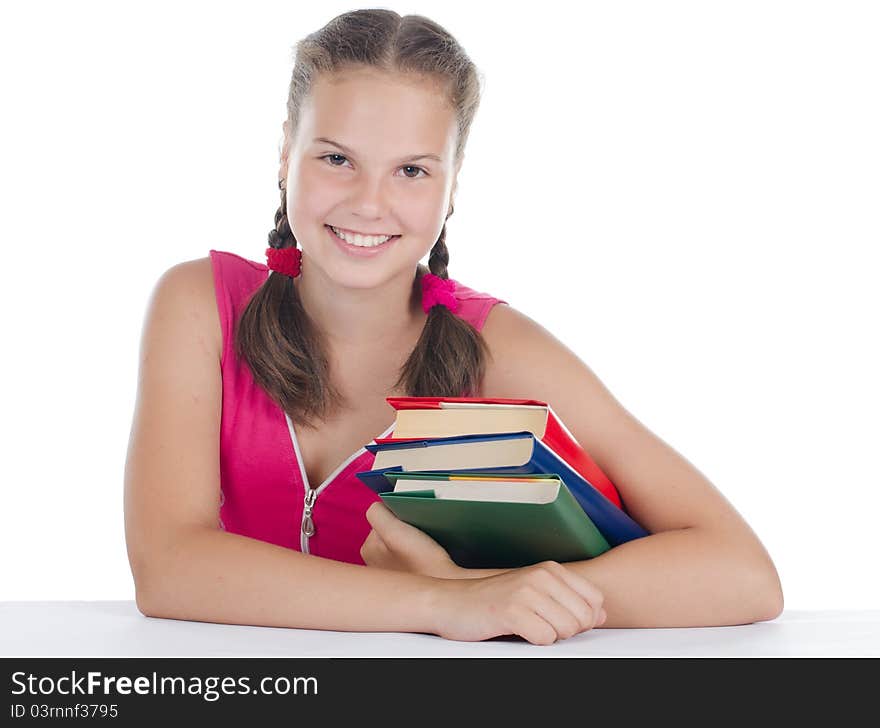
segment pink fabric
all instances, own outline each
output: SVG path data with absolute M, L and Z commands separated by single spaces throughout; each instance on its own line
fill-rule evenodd
M 266 265 L 231 253 L 211 249 L 210 254 L 214 277 L 215 291 L 223 337 L 221 368 L 223 384 L 219 451 L 221 475 L 220 524 L 224 530 L 301 551 L 301 531 L 306 487 L 284 411 L 254 382 L 248 366 L 234 355 L 233 344 L 234 325 L 252 295 L 266 280 L 269 270 Z M 371 469 L 375 456 L 361 447 L 320 492 L 311 511 L 316 533 L 307 541 L 310 554 L 363 565 L 359 551 L 370 530 L 365 514 L 366 509 L 379 498 L 356 477 L 355 473 Z M 493 305 L 507 302 L 456 283 L 455 297 L 460 305 L 456 314 L 480 331 Z M 394 411 L 389 405 L 388 430 L 394 422 Z

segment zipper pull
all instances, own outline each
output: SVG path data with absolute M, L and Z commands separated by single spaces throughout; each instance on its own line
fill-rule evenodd
M 307 537 L 313 536 L 315 532 L 314 524 L 311 515 L 316 496 L 316 490 L 310 488 L 307 490 L 304 501 L 304 509 L 302 525 L 302 532 Z

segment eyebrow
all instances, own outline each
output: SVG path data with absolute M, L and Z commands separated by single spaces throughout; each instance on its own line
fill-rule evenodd
M 418 154 L 406 155 L 399 161 L 414 161 L 420 159 L 431 159 L 441 163 L 444 161 L 438 156 L 431 153 L 425 153 L 423 154 Z M 326 143 L 335 146 L 351 156 L 356 156 L 353 150 L 337 142 L 327 138 L 317 137 L 312 141 Z

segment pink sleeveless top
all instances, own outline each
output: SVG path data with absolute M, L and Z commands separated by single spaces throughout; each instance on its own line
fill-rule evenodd
M 230 253 L 211 249 L 210 255 L 223 340 L 221 361 L 222 383 L 222 410 L 219 448 L 221 479 L 219 526 L 225 530 L 307 553 L 363 566 L 360 549 L 371 528 L 364 513 L 379 497 L 356 477 L 355 473 L 371 469 L 376 455 L 361 447 L 338 465 L 323 483 L 309 485 L 293 425 L 289 417 L 254 381 L 247 364 L 235 356 L 233 345 L 234 326 L 253 293 L 265 282 L 269 273 L 267 265 Z M 493 305 L 507 302 L 456 283 L 455 295 L 459 302 L 458 315 L 480 331 Z M 307 537 L 303 528 L 305 498 L 314 489 L 314 502 L 312 506 L 313 535 Z M 375 437 L 390 436 L 393 425 Z M 394 409 L 388 405 L 389 422 L 394 420 Z

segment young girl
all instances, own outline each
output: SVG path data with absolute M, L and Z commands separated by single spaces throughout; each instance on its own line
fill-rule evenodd
M 425 632 L 470 642 L 509 633 L 545 645 L 596 627 L 672 627 L 740 624 L 775 618 L 782 610 L 782 592 L 774 564 L 749 526 L 705 477 L 623 408 L 582 361 L 537 323 L 505 302 L 449 279 L 445 221 L 452 213 L 458 173 L 479 99 L 479 78 L 473 63 L 447 31 L 424 17 L 375 9 L 345 13 L 299 43 L 289 93 L 279 176 L 281 199 L 264 264 L 212 249 L 209 257 L 175 265 L 160 278 L 151 297 L 143 332 L 138 395 L 125 471 L 125 527 L 138 607 L 144 615 L 211 622 L 339 630 Z M 363 446 L 391 432 L 395 414 L 384 398 L 394 395 L 526 398 L 548 401 L 616 487 L 628 513 L 651 533 L 588 561 L 566 563 L 546 562 L 518 569 L 461 569 L 431 537 L 397 519 L 354 474 L 371 468 L 374 456 Z

